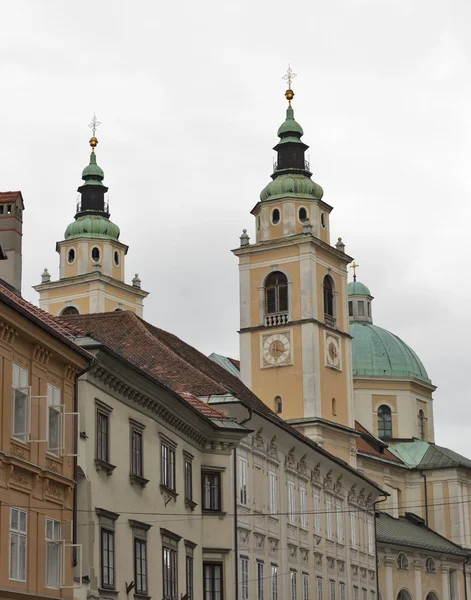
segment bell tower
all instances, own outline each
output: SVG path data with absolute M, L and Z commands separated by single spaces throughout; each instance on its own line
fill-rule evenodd
M 110 220 L 109 207 L 104 197 L 108 189 L 104 184 L 104 172 L 97 163 L 95 149 L 98 143 L 95 133 L 99 123 L 94 115 L 91 125 L 93 135 L 90 141 L 91 151 L 89 163 L 82 172 L 83 184 L 77 189 L 80 194 L 74 221 L 66 229 L 63 240 L 57 243 L 56 250 L 59 254 L 59 280 L 53 282 L 47 268 L 42 275 L 42 282 L 33 288 L 40 293 L 40 307 L 54 315 L 69 314 L 82 314 L 120 310 L 129 310 L 142 317 L 143 300 L 149 294 L 141 289 L 141 281 L 136 273 L 131 285 L 125 283 L 125 259 L 129 248 L 119 240 L 120 228 Z
M 349 334 L 347 266 L 353 259 L 345 254 L 345 247 L 340 238 L 334 247 L 330 243 L 330 215 L 332 208 L 323 199 L 323 190 L 313 179 L 305 154 L 308 147 L 301 139 L 305 133 L 295 118 L 292 103 L 294 95 L 291 85 L 294 75 L 290 68 L 286 77 L 288 81 L 286 118 L 278 130 L 279 141 L 274 148 L 277 154 L 272 180 L 261 192 L 260 199 L 251 212 L 255 219 L 255 242 L 251 244 L 245 229 L 240 239 L 240 247 L 232 251 L 239 259 L 240 289 L 240 346 L 241 378 L 254 393 L 283 418 L 348 462 L 354 462 L 354 430 L 351 342 Z

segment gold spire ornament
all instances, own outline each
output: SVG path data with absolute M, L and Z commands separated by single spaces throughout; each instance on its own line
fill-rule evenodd
M 353 271 L 353 279 L 355 283 L 356 281 L 356 269 L 360 266 L 354 261 L 350 266 L 350 267 Z
M 95 147 L 97 146 L 98 142 L 97 138 L 95 137 L 96 131 L 96 130 L 101 124 L 102 123 L 97 120 L 95 113 L 94 114 L 93 118 L 91 122 L 88 126 L 92 129 L 93 136 L 91 138 L 89 142 L 92 149 L 92 153 L 94 153 Z
M 297 75 L 297 74 L 293 72 L 289 64 L 287 71 L 287 73 L 283 76 L 283 80 L 286 80 L 288 84 L 288 88 L 285 93 L 285 96 L 288 101 L 290 107 L 291 105 L 291 101 L 294 97 L 294 93 L 291 87 L 292 81 Z

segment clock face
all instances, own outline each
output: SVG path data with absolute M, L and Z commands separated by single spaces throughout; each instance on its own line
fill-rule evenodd
M 340 368 L 340 344 L 338 338 L 329 335 L 326 338 L 325 346 L 326 350 L 326 365 L 336 368 Z
M 290 363 L 291 356 L 290 337 L 289 331 L 265 336 L 264 335 L 262 349 L 264 366 L 276 366 Z

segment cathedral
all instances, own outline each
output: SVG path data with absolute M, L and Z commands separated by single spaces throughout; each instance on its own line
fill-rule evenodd
M 375 523 L 378 569 L 378 588 L 381 600 L 465 600 L 470 589 L 470 572 L 466 566 L 471 548 L 470 513 L 471 460 L 435 443 L 432 394 L 436 388 L 417 354 L 399 337 L 373 322 L 373 294 L 356 276 L 348 283 L 348 266 L 354 259 L 347 254 L 341 238 L 331 241 L 331 206 L 325 201 L 322 187 L 312 179 L 303 129 L 293 113 L 294 94 L 289 77 L 286 115 L 278 130 L 278 141 L 274 147 L 277 157 L 271 178 L 252 209 L 255 234 L 252 242 L 245 229 L 233 254 L 238 258 L 240 289 L 240 361 L 213 353 L 209 358 L 236 378 L 286 424 L 378 486 L 384 492 L 381 503 L 375 502 Z M 124 267 L 128 248 L 120 239 L 120 228 L 111 221 L 105 198 L 104 172 L 98 165 L 95 151 L 98 141 L 93 130 L 89 164 L 84 168 L 74 220 L 55 247 L 59 255 L 59 278 L 54 282 L 46 269 L 38 286 L 40 308 L 78 324 L 80 315 L 128 311 L 141 318 L 145 296 L 138 274 L 127 284 Z M 359 552 L 367 537 L 357 539 L 357 514 L 353 511 L 348 518 L 350 552 Z M 231 402 L 230 394 L 200 395 L 200 399 L 224 412 Z M 374 592 L 359 584 L 339 600 L 375 600 Z M 321 586 L 316 599 L 328 598 Z

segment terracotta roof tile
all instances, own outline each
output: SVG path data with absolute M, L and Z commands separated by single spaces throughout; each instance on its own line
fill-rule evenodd
M 212 406 L 204 402 L 190 393 L 185 392 L 180 395 L 201 413 L 211 418 L 228 419 L 227 415 L 219 411 Z
M 402 461 L 389 451 L 386 444 L 378 443 L 378 440 L 365 428 L 357 421 L 355 421 L 355 429 L 361 433 L 361 437 L 357 438 L 357 451 L 366 454 L 400 464 L 404 464 Z
M 0 203 L 11 203 L 16 201 L 19 195 L 20 197 L 22 192 L 18 191 L 9 191 L 7 192 L 0 192 Z

